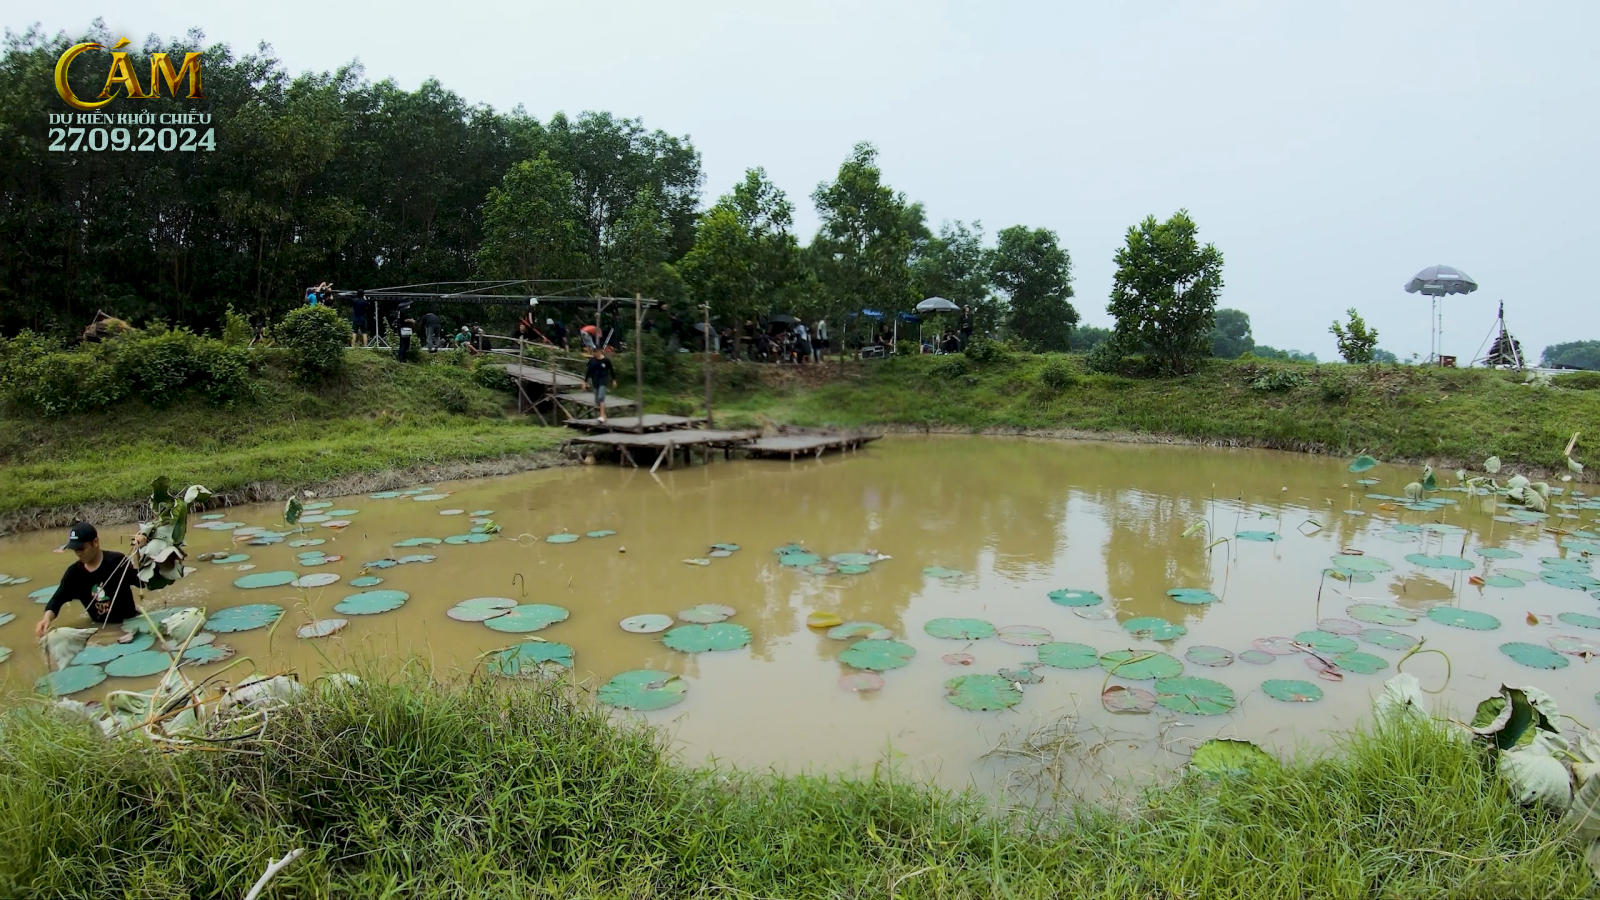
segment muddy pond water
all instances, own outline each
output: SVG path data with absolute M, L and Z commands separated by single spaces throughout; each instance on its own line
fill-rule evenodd
M 1418 470 L 1387 464 L 1353 475 L 1346 460 L 1261 451 L 968 437 L 891 437 L 858 453 L 801 462 L 735 461 L 659 473 L 599 466 L 427 486 L 422 492 L 318 499 L 299 532 L 285 534 L 281 504 L 233 507 L 190 536 L 192 576 L 147 598 L 147 607 L 202 605 L 210 616 L 250 603 L 283 606 L 277 626 L 219 633 L 216 640 L 264 671 L 296 670 L 302 679 L 378 658 L 416 658 L 442 676 L 484 669 L 485 654 L 534 638 L 571 647 L 573 676 L 596 691 L 620 673 L 644 669 L 642 704 L 685 688 L 675 706 L 635 714 L 667 728 L 687 758 L 790 771 L 847 771 L 888 761 L 941 784 L 1000 792 L 1059 778 L 1056 787 L 1088 793 L 1179 764 L 1194 744 L 1217 735 L 1251 739 L 1279 751 L 1318 746 L 1369 716 L 1370 700 L 1414 641 L 1447 654 L 1418 653 L 1404 664 L 1442 703 L 1464 710 L 1505 683 L 1540 685 L 1579 720 L 1599 719 L 1600 666 L 1582 652 L 1600 647 L 1600 601 L 1585 551 L 1600 551 L 1600 503 L 1573 490 L 1554 496 L 1545 519 L 1463 491 L 1441 490 L 1419 509 L 1397 499 Z M 0 541 L 0 573 L 30 580 L 0 588 L 0 644 L 13 650 L 0 675 L 14 703 L 46 672 L 30 631 L 69 557 L 54 531 Z M 671 617 L 705 603 L 733 608 L 722 626 L 633 634 L 618 623 L 648 613 Z M 151 686 L 146 677 L 109 677 L 73 698 Z M 326 638 L 298 638 L 297 627 L 333 617 L 349 624 Z M 812 613 L 865 625 L 834 632 L 807 626 Z M 279 571 L 329 585 L 271 585 Z M 403 606 L 381 593 L 335 608 L 354 593 L 403 591 Z M 107 545 L 126 543 L 127 526 L 102 529 Z M 60 624 L 85 625 L 80 606 L 68 605 Z M 488 519 L 500 534 L 468 537 Z M 197 659 L 195 675 L 220 667 Z

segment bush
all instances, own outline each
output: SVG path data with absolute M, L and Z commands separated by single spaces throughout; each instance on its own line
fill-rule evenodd
M 1349 398 L 1353 388 L 1352 380 L 1342 375 L 1328 375 L 1320 379 L 1319 386 L 1322 399 L 1328 402 L 1340 402 Z
M 1077 380 L 1077 376 L 1070 365 L 1060 359 L 1051 359 L 1041 369 L 1038 377 L 1041 384 L 1058 391 L 1071 387 Z
M 333 308 L 318 305 L 300 307 L 290 312 L 274 329 L 274 339 L 277 344 L 290 350 L 292 363 L 296 376 L 305 383 L 313 384 L 342 375 L 351 332 L 348 324 Z
M 1125 356 L 1114 337 L 1097 343 L 1085 357 L 1085 364 L 1089 371 L 1104 374 L 1123 374 L 1126 367 Z
M 761 384 L 761 375 L 753 365 L 738 362 L 713 366 L 715 386 L 721 390 L 736 392 L 745 392 L 759 388 Z M 632 381 L 631 372 L 625 374 L 619 367 L 618 372 L 627 381 Z
M 1580 390 L 1600 390 L 1600 372 L 1577 372 L 1570 374 L 1556 375 L 1553 384 L 1559 387 Z
M 0 347 L 0 392 L 13 404 L 55 416 L 104 410 L 131 398 L 160 409 L 197 390 L 212 405 L 222 406 L 253 397 L 246 351 L 182 329 L 172 330 L 159 326 L 146 331 L 133 331 L 70 352 L 27 331 Z
M 1248 384 L 1251 389 L 1260 392 L 1276 392 L 1287 391 L 1304 384 L 1306 380 L 1304 376 L 1297 372 L 1287 369 L 1260 369 Z
M 488 357 L 477 357 L 472 369 L 472 378 L 475 383 L 484 388 L 495 390 L 515 391 L 515 384 L 510 374 L 498 366 L 495 361 Z
M 226 310 L 221 340 L 224 345 L 239 347 L 248 347 L 252 335 L 252 329 L 247 318 L 237 313 L 230 303 Z
M 938 358 L 928 367 L 927 374 L 929 378 L 942 381 L 955 379 L 964 375 L 969 371 L 969 363 L 965 357 L 957 355 L 947 355 Z
M 895 354 L 901 357 L 914 357 L 921 354 L 921 346 L 918 342 L 910 340 L 901 340 L 895 344 Z
M 997 342 L 986 338 L 974 336 L 969 342 L 964 351 L 965 358 L 979 365 L 991 365 L 1001 363 L 1009 360 L 1011 356 L 1010 352 L 1004 346 Z
M 646 383 L 655 386 L 672 388 L 683 386 L 688 378 L 688 371 L 683 359 L 687 354 L 669 352 L 665 339 L 655 332 L 647 332 L 639 345 L 643 356 L 643 378 Z M 632 360 L 630 359 L 627 366 L 631 368 Z M 623 369 L 619 363 L 618 370 Z

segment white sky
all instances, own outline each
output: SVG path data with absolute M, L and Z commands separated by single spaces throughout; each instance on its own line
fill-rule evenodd
M 706 202 L 729 189 L 746 167 L 762 165 L 796 203 L 802 240 L 816 229 L 809 191 L 833 175 L 854 141 L 874 141 L 888 182 L 925 205 L 931 222 L 980 219 L 989 232 L 1017 223 L 1054 229 L 1074 257 L 1078 306 L 1088 324 L 1106 325 L 1113 254 L 1129 224 L 1186 207 L 1226 257 L 1224 305 L 1249 312 L 1258 342 L 1337 358 L 1327 323 L 1353 305 L 1381 332 L 1380 346 L 1402 355 L 1427 352 L 1427 302 L 1400 289 L 1416 270 L 1442 262 L 1465 270 L 1483 287 L 1468 298 L 1449 298 L 1443 351 L 1469 358 L 1492 327 L 1496 301 L 1505 299 L 1511 328 L 1531 354 L 1556 341 L 1600 338 L 1600 322 L 1587 275 L 1597 237 L 1597 33 L 1600 5 L 1591 1 L 1526 4 L 1429 0 L 1333 3 L 1150 0 L 1144 3 L 760 2 L 478 2 L 119 4 L 0 2 L 0 25 L 80 32 L 97 15 L 118 33 L 178 35 L 194 26 L 242 51 L 267 41 L 293 72 L 360 59 L 372 80 L 390 77 L 409 89 L 431 75 L 469 100 L 505 109 L 520 103 L 543 121 L 556 111 L 608 110 L 691 139 L 704 156 Z

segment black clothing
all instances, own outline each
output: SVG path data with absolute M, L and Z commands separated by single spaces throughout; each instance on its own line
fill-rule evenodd
M 607 358 L 590 358 L 586 366 L 586 372 L 585 379 L 592 387 L 597 388 L 609 384 L 614 378 L 614 370 L 611 361 Z
M 140 582 L 134 564 L 125 555 L 115 551 L 103 551 L 100 566 L 93 572 L 88 572 L 81 562 L 76 562 L 67 568 L 55 593 L 47 606 L 47 611 L 57 614 L 66 602 L 75 600 L 81 602 L 92 619 L 104 623 L 118 623 L 139 614 L 133 598 L 132 587 Z

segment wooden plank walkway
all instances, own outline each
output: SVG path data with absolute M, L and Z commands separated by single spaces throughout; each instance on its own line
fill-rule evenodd
M 571 391 L 558 394 L 558 399 L 564 402 L 570 402 L 580 406 L 595 409 L 599 407 L 593 391 Z M 637 401 L 613 395 L 608 395 L 604 403 L 606 410 L 630 408 L 635 407 Z
M 594 418 L 576 418 L 568 419 L 565 424 L 571 427 L 591 431 L 631 432 L 640 426 L 636 416 L 623 417 L 610 417 L 604 422 Z M 643 418 L 642 432 L 656 432 L 677 429 L 695 428 L 705 423 L 704 417 L 688 417 L 658 414 L 646 414 Z
M 497 365 L 514 378 L 529 384 L 550 388 L 553 383 L 557 390 L 577 388 L 582 389 L 586 384 L 581 378 L 562 372 L 553 372 L 549 369 L 508 363 Z
M 880 435 L 857 433 L 794 433 L 763 437 L 741 447 L 756 456 L 777 457 L 787 456 L 791 460 L 808 453 L 819 456 L 830 450 L 858 449 L 869 442 L 878 439 Z
M 713 449 L 722 449 L 725 457 L 731 457 L 732 449 L 742 446 L 759 437 L 759 431 L 734 431 L 707 429 L 686 429 L 637 434 L 612 432 L 587 434 L 570 438 L 567 443 L 617 448 L 624 462 L 637 468 L 639 464 L 634 457 L 634 451 L 655 451 L 654 461 L 650 468 L 652 472 L 665 461 L 669 469 L 674 467 L 678 451 L 682 449 L 687 463 L 694 447 L 701 448 L 703 458 L 708 462 Z

